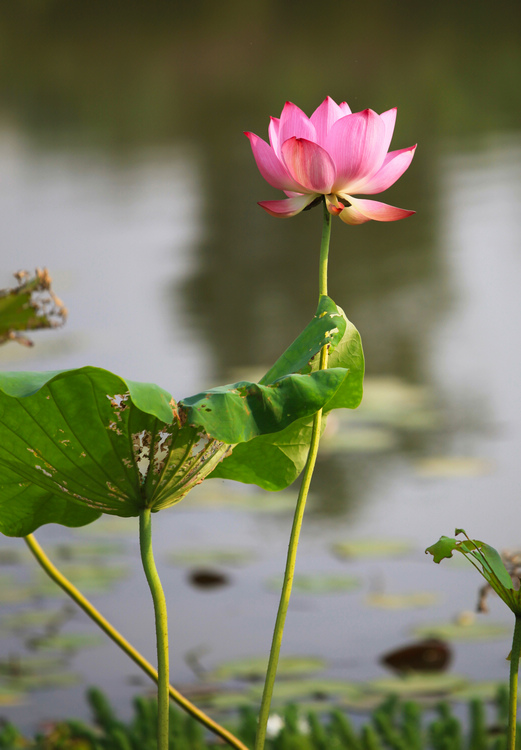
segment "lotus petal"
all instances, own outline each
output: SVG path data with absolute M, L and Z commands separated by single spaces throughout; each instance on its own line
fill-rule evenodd
M 267 144 L 263 139 L 252 133 L 246 133 L 250 141 L 254 157 L 260 172 L 266 181 L 275 188 L 285 190 L 287 189 L 301 191 L 301 187 L 292 178 L 284 165 L 278 158 L 272 147 Z
M 306 194 L 286 199 L 273 201 L 263 201 L 258 204 L 268 212 L 272 216 L 284 218 L 289 218 L 299 213 L 315 199 L 316 195 L 312 194 Z
M 285 164 L 291 177 L 304 188 L 306 192 L 321 193 L 330 193 L 332 184 L 335 180 L 336 174 L 335 166 L 328 153 L 317 144 L 305 139 L 293 137 L 283 143 L 282 148 L 282 153 Z

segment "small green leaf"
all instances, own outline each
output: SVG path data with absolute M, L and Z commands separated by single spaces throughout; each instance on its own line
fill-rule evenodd
M 514 590 L 514 587 L 512 579 L 506 568 L 498 551 L 492 547 L 484 543 L 481 543 L 480 550 L 488 565 L 503 587 L 508 590 Z M 484 574 L 488 581 L 489 577 L 486 573 L 486 568 L 484 568 Z M 474 554 L 475 559 L 479 559 L 477 554 Z M 493 587 L 497 590 L 496 586 Z
M 519 593 L 515 588 L 511 577 L 503 562 L 500 554 L 492 547 L 481 541 L 467 538 L 460 541 L 446 537 L 441 537 L 437 543 L 426 549 L 426 553 L 433 554 L 434 562 L 438 563 L 445 558 L 450 558 L 455 550 L 467 557 L 471 557 L 476 563 L 472 563 L 500 597 L 515 614 L 521 614 L 521 598 Z M 456 529 L 456 534 L 467 534 L 463 529 Z
M 451 558 L 454 550 L 457 550 L 460 543 L 457 539 L 441 536 L 439 541 L 429 547 L 425 551 L 426 554 L 432 554 L 434 562 L 439 564 L 442 559 Z

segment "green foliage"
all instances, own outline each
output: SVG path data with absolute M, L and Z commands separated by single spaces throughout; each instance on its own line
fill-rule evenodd
M 463 529 L 455 529 L 456 536 L 462 534 L 467 538 L 463 540 L 442 536 L 439 541 L 426 549 L 426 553 L 432 554 L 434 562 L 440 563 L 442 559 L 451 558 L 454 551 L 458 552 L 468 559 L 485 579 L 498 595 L 516 615 L 521 615 L 521 592 L 515 590 L 513 581 L 499 553 L 493 547 L 479 540 L 471 540 Z
M 215 389 L 176 404 L 167 392 L 157 386 L 126 381 L 102 369 L 86 367 L 58 373 L 5 373 L 0 375 L 0 531 L 11 536 L 25 536 L 43 524 L 54 522 L 69 526 L 82 526 L 98 518 L 101 512 L 121 516 L 138 516 L 143 507 L 151 507 L 156 511 L 179 501 L 214 468 L 233 444 L 267 432 L 278 432 L 293 421 L 308 417 L 328 402 L 348 375 L 340 368 L 304 375 L 289 375 L 268 386 L 242 383 Z
M 272 382 L 272 379 L 291 374 L 318 374 L 318 355 L 324 342 L 329 342 L 328 368 L 341 368 L 345 375 L 334 394 L 323 406 L 324 414 L 336 408 L 356 408 L 361 401 L 363 388 L 364 360 L 359 333 L 330 298 L 322 297 L 315 317 L 261 380 L 261 384 Z M 280 432 L 262 435 L 239 445 L 214 470 L 209 478 L 225 478 L 258 485 L 265 489 L 274 491 L 283 489 L 293 482 L 303 469 L 307 456 L 312 427 L 312 419 L 305 417 L 295 421 Z
M 346 335 L 346 331 L 349 325 L 350 329 L 346 342 L 349 342 L 355 334 L 356 329 L 349 322 L 339 307 L 328 296 L 322 296 L 314 317 L 304 330 L 286 350 L 277 361 L 261 379 L 260 383 L 264 384 L 271 383 L 284 376 L 297 372 L 310 372 L 311 364 L 324 346 L 328 344 L 331 351 L 336 350 Z
M 258 384 L 245 381 L 208 390 L 176 403 L 169 393 L 156 385 L 129 381 L 100 368 L 86 367 L 68 371 L 36 373 L 13 372 L 0 373 L 0 531 L 11 536 L 25 536 L 43 524 L 52 522 L 74 527 L 91 523 L 103 513 L 125 517 L 137 516 L 145 506 L 155 511 L 176 503 L 209 474 L 254 483 L 269 489 L 282 489 L 296 478 L 306 459 L 313 415 L 320 409 L 357 406 L 362 396 L 363 360 L 359 334 L 332 300 L 323 296 L 314 319 Z M 330 359 L 328 370 L 318 371 L 318 354 L 325 343 L 329 343 Z M 232 455 L 219 464 L 235 445 Z
M 448 703 L 441 703 L 437 708 L 435 717 L 423 721 L 421 706 L 411 701 L 402 704 L 396 697 L 389 698 L 370 716 L 364 726 L 357 730 L 343 711 L 335 709 L 329 715 L 301 714 L 295 705 L 286 706 L 282 714 L 282 728 L 267 740 L 266 750 L 505 750 L 506 718 L 504 714 L 505 688 L 501 688 L 496 700 L 496 716 L 490 716 L 490 731 L 487 725 L 485 708 L 482 701 L 474 700 L 469 705 L 468 729 L 464 732 L 461 724 Z M 134 700 L 134 717 L 128 725 L 120 721 L 105 696 L 95 688 L 88 691 L 88 701 L 92 710 L 94 727 L 74 719 L 54 725 L 45 735 L 40 734 L 32 741 L 26 740 L 13 724 L 5 723 L 0 726 L 0 750 L 17 750 L 23 748 L 30 750 L 156 750 L 157 704 L 153 699 L 139 697 Z M 193 720 L 171 705 L 170 710 L 170 750 L 204 750 L 215 746 L 215 740 Z M 234 731 L 248 747 L 253 747 L 257 721 L 256 712 L 250 708 L 239 709 L 238 727 Z

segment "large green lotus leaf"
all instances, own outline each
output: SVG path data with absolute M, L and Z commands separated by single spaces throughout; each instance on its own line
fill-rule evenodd
M 302 470 L 306 461 L 312 432 L 313 418 L 307 417 L 295 422 L 282 431 L 272 435 L 265 435 L 236 446 L 231 455 L 227 457 L 214 469 L 209 478 L 218 478 L 231 479 L 248 484 L 255 484 L 266 490 L 279 491 L 289 486 L 298 476 Z
M 349 373 L 344 368 L 338 367 L 304 375 L 296 374 L 283 377 L 268 385 L 263 385 L 244 381 L 234 384 L 212 389 L 192 397 L 186 398 L 179 402 L 181 409 L 186 412 L 186 423 L 195 426 L 202 426 L 206 433 L 219 440 L 232 444 L 247 442 L 258 436 L 281 431 L 298 419 L 307 417 L 315 413 L 331 400 L 327 394 L 335 394 L 343 385 Z
M 69 526 L 81 526 L 95 520 L 101 512 L 121 516 L 137 516 L 145 506 L 155 511 L 179 501 L 215 467 L 232 445 L 266 432 L 282 430 L 293 421 L 308 417 L 329 401 L 349 374 L 341 368 L 304 375 L 287 376 L 266 387 L 244 382 L 212 390 L 176 404 L 169 394 L 158 386 L 127 381 L 102 369 L 87 367 L 63 372 L 0 374 L 0 531 L 11 536 L 27 535 L 42 524 L 54 522 Z
M 364 360 L 360 336 L 355 327 L 348 321 L 343 312 L 329 297 L 322 297 L 315 317 L 262 379 L 260 383 L 271 382 L 272 378 L 291 373 L 314 373 L 318 370 L 320 351 L 324 343 L 329 345 L 328 368 L 342 368 L 348 372 L 333 397 L 322 407 L 325 414 L 335 408 L 356 408 L 360 403 L 363 392 Z M 222 478 L 255 484 L 265 489 L 273 491 L 284 489 L 296 479 L 302 470 L 307 459 L 313 420 L 308 418 L 303 418 L 291 424 L 282 431 L 274 434 L 266 434 L 236 446 L 233 452 L 218 465 L 208 478 Z

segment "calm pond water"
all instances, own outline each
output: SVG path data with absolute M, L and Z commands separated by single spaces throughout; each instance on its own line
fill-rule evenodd
M 136 4 L 123 17 L 98 3 L 72 9 L 65 1 L 0 9 L 0 214 L 3 231 L 0 282 L 4 288 L 18 269 L 47 266 L 70 314 L 64 329 L 34 334 L 35 347 L 3 346 L 2 369 L 57 369 L 96 364 L 132 379 L 157 382 L 177 398 L 263 371 L 313 316 L 321 215 L 313 210 L 288 221 L 275 221 L 255 205 L 276 195 L 256 171 L 244 129 L 266 136 L 269 115 L 278 115 L 287 98 L 310 113 L 328 93 L 358 109 L 399 107 L 393 148 L 420 143 L 412 168 L 382 199 L 418 211 L 412 219 L 387 225 L 333 226 L 330 292 L 362 333 L 367 362 L 366 397 L 358 412 L 331 418 L 319 460 L 297 565 L 301 574 L 352 575 L 358 582 L 351 592 L 294 594 L 284 640 L 284 654 L 322 656 L 325 676 L 357 682 L 386 675 L 378 656 L 414 638 L 412 628 L 435 621 L 450 621 L 474 607 L 480 582 L 468 566 L 433 565 L 422 550 L 458 526 L 500 548 L 520 546 L 521 354 L 516 342 L 521 328 L 521 217 L 520 45 L 515 30 L 521 7 L 509 2 L 491 18 L 486 5 L 476 4 L 471 14 L 442 2 L 434 8 L 376 3 L 370 15 L 355 8 L 338 21 L 317 17 L 314 3 L 300 2 L 298 10 L 260 1 L 255 19 L 240 3 L 202 4 L 198 10 Z M 294 490 L 279 496 L 213 480 L 177 506 L 155 517 L 155 545 L 170 610 L 172 679 L 177 685 L 197 684 L 197 669 L 208 670 L 230 659 L 267 654 L 278 601 L 269 584 L 283 570 Z M 35 536 L 59 557 L 57 545 L 112 544 L 110 563 L 126 572 L 92 601 L 152 661 L 152 611 L 137 552 L 137 524 L 99 523 L 74 533 L 49 525 Z M 45 718 L 85 714 L 84 685 L 96 683 L 108 692 L 123 715 L 129 715 L 131 694 L 148 686 L 128 661 L 109 643 L 66 655 L 67 669 L 84 680 L 70 686 L 33 692 L 20 704 L 0 707 L 0 714 L 30 728 Z M 455 642 L 451 672 L 477 680 L 506 678 L 507 635 L 489 642 Z M 21 599 L 36 570 L 21 541 L 1 538 L 0 553 L 21 556 L 0 571 L 0 629 L 10 615 L 36 607 Z M 248 552 L 243 564 L 205 563 L 228 576 L 228 585 L 210 590 L 191 586 L 188 575 L 198 564 L 172 565 L 170 554 L 208 548 Z M 398 557 L 342 559 L 332 553 L 334 543 L 375 538 L 408 543 L 409 549 Z M 11 631 L 0 631 L 0 662 L 28 654 L 40 627 Z M 79 613 L 60 627 L 62 633 L 95 633 L 94 627 Z M 510 624 L 510 616 L 493 600 L 486 621 Z M 39 594 L 35 606 L 55 612 L 62 604 Z

